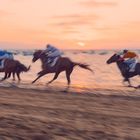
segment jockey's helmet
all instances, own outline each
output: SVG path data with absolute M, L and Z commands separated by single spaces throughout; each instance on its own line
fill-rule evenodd
M 51 46 L 52 45 L 48 44 L 47 43 L 46 48 L 50 48 Z

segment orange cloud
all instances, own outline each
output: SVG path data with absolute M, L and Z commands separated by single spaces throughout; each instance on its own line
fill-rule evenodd
M 58 16 L 52 17 L 53 21 L 53 22 L 57 22 L 52 24 L 52 25 L 61 26 L 70 26 L 68 25 L 72 26 L 76 26 L 88 24 L 92 23 L 97 20 L 101 18 L 99 16 L 95 14 L 90 14 L 86 15 L 82 14 L 84 15 L 80 14 L 79 15 L 77 14 L 73 15 L 62 16 Z
M 98 15 L 94 14 L 71 14 L 73 15 L 61 16 L 56 16 L 52 17 L 51 22 L 49 25 L 51 27 L 51 31 L 53 34 L 53 36 L 59 38 L 58 34 L 57 34 L 58 33 L 62 35 L 66 39 L 67 37 L 68 41 L 70 39 L 74 39 L 75 37 L 75 39 L 79 36 L 83 36 L 83 34 L 87 34 L 88 31 L 90 27 L 95 25 L 97 20 L 101 19 L 100 18 Z M 56 29 L 57 31 L 57 33 L 56 33 Z M 89 33 L 91 33 L 90 30 Z
M 80 2 L 81 5 L 88 7 L 106 7 L 115 6 L 118 4 L 115 2 L 110 2 L 112 1 L 108 2 L 110 1 L 102 2 L 98 2 L 95 0 L 88 0 L 90 1 Z

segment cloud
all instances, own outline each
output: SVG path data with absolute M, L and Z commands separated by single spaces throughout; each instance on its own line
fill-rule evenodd
M 66 27 L 71 26 L 69 27 L 75 26 L 79 26 L 91 24 L 93 23 L 100 18 L 99 16 L 95 14 L 83 15 L 73 14 L 75 15 L 60 16 L 58 16 L 52 17 L 53 22 L 52 25 L 57 26 L 68 26 Z
M 83 35 L 85 31 L 89 31 L 89 27 L 93 26 L 97 23 L 95 22 L 101 18 L 98 15 L 94 14 L 70 14 L 72 15 L 62 16 L 55 16 L 51 18 L 51 23 L 49 25 L 52 30 L 51 30 L 53 35 L 53 31 L 56 35 L 56 29 L 59 34 L 67 35 L 64 37 L 68 36 L 67 38 L 69 38 L 69 36 L 80 36 L 82 33 Z
M 100 7 L 110 7 L 118 5 L 117 4 L 117 2 L 105 1 L 107 2 L 98 2 L 95 0 L 91 0 L 87 1 L 87 0 L 84 2 L 80 2 L 80 4 L 86 7 L 95 7 L 93 8 Z
M 52 18 L 59 18 L 63 19 L 68 18 L 79 18 L 83 17 L 92 16 L 93 18 L 93 16 L 97 18 L 99 17 L 95 14 L 86 15 L 82 14 L 72 14 L 70 15 L 65 15 L 55 16 Z
M 91 29 L 98 31 L 99 32 L 114 32 L 120 29 L 119 27 L 113 26 L 115 27 L 112 26 L 108 27 L 110 26 L 106 26 L 102 27 L 95 27 Z

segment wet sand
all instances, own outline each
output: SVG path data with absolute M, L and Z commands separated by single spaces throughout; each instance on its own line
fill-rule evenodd
M 0 87 L 0 140 L 139 140 L 140 138 L 140 90 L 121 91 L 113 90 L 96 89 L 89 93 L 71 92 L 69 93 L 59 92 L 55 90 L 43 90 L 12 88 Z M 104 94 L 106 91 L 107 95 Z

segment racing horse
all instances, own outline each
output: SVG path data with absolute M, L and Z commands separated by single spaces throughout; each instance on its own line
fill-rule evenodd
M 137 63 L 135 69 L 135 71 L 134 72 L 130 72 L 127 65 L 126 64 L 122 58 L 121 60 L 121 56 L 115 53 L 114 55 L 110 57 L 107 61 L 107 64 L 116 63 L 120 71 L 122 76 L 123 76 L 124 79 L 123 82 L 128 82 L 129 86 L 128 84 L 129 87 L 134 87 L 131 85 L 130 78 L 131 78 L 138 75 L 140 76 L 140 63 Z
M 55 79 L 56 80 L 61 72 L 65 71 L 68 85 L 68 88 L 71 82 L 71 78 L 70 77 L 72 73 L 75 66 L 78 66 L 84 69 L 91 71 L 93 74 L 93 71 L 90 67 L 89 69 L 89 65 L 81 63 L 74 62 L 69 59 L 70 58 L 64 57 L 59 57 L 55 65 L 52 67 L 46 64 L 47 63 L 47 59 L 48 59 L 45 53 L 42 53 L 42 50 L 38 50 L 34 52 L 32 62 L 36 62 L 39 58 L 41 60 L 42 64 L 42 72 L 41 70 L 38 74 L 38 77 L 31 83 L 34 83 L 40 78 L 45 75 L 49 73 L 55 73 L 55 74 L 52 80 L 48 82 L 48 84 L 52 83 Z
M 13 74 L 13 80 L 15 80 L 15 74 L 17 76 L 19 83 L 21 79 L 20 77 L 20 73 L 22 72 L 26 72 L 30 70 L 30 65 L 28 68 L 23 64 L 17 60 L 9 59 L 8 58 L 4 60 L 4 68 L 0 69 L 0 72 L 4 72 L 5 74 L 5 76 L 0 80 L 3 81 L 8 78 L 10 78 L 11 74 Z

